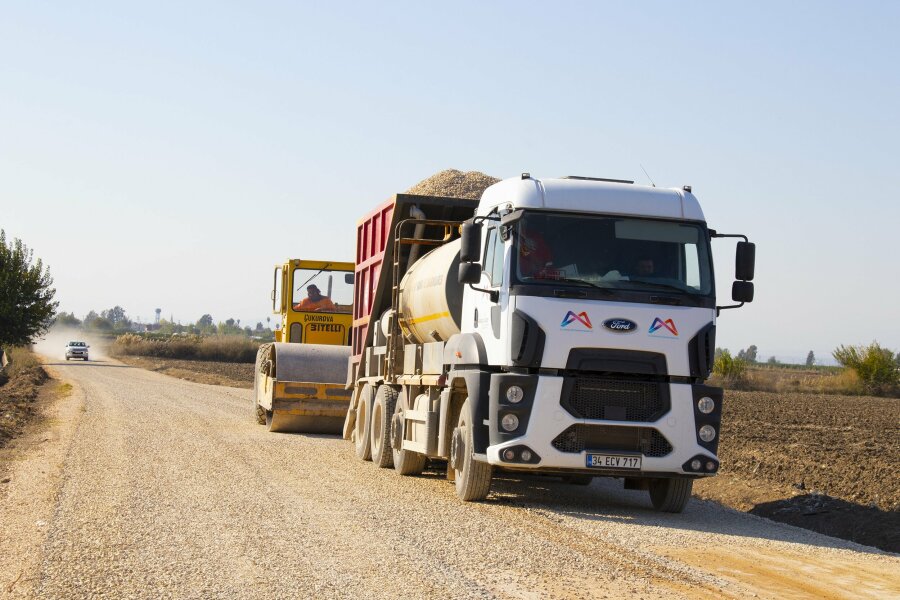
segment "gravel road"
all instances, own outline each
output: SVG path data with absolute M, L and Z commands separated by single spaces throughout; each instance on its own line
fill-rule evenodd
M 1 459 L 0 514 L 0 598 L 605 598 L 638 597 L 883 598 L 900 594 L 900 557 L 696 501 L 681 515 L 661 515 L 651 510 L 646 493 L 620 490 L 616 482 L 596 481 L 586 489 L 547 479 L 499 480 L 486 503 L 462 504 L 436 469 L 414 479 L 355 460 L 352 445 L 335 437 L 268 433 L 251 419 L 247 391 L 185 382 L 111 361 L 50 364 L 54 374 L 74 384 L 74 393 L 55 407 L 48 425 Z

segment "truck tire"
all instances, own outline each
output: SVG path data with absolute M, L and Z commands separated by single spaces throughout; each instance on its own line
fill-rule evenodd
M 358 458 L 365 461 L 371 460 L 370 431 L 369 414 L 370 416 L 375 394 L 373 386 L 369 384 L 365 384 L 361 391 L 357 407 L 354 442 L 355 442 L 355 451 Z
M 693 479 L 673 478 L 666 479 L 651 479 L 649 483 L 649 494 L 654 508 L 662 512 L 681 513 L 691 498 Z
M 395 409 L 391 425 L 392 441 L 392 454 L 394 469 L 399 475 L 406 476 L 420 475 L 423 471 L 426 463 L 426 455 L 409 450 L 404 450 L 394 442 L 399 441 L 402 443 L 403 413 L 408 407 L 407 397 L 405 393 L 401 393 L 395 404 Z
M 476 461 L 473 455 L 473 435 L 470 411 L 470 402 L 467 397 L 461 409 L 451 442 L 451 464 L 455 472 L 455 487 L 457 496 L 464 501 L 478 501 L 486 498 L 490 490 L 492 475 L 492 466 L 486 463 Z
M 387 385 L 381 385 L 376 392 L 370 417 L 370 437 L 372 461 L 379 467 L 388 468 L 393 466 L 393 454 L 391 446 L 391 425 L 396 403 L 398 392 L 394 388 Z

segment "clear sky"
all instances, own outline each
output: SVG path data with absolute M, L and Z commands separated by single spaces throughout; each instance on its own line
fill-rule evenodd
M 721 315 L 718 343 L 733 350 L 755 343 L 761 355 L 802 358 L 811 349 L 824 358 L 837 344 L 878 342 L 900 350 L 898 243 L 900 164 L 900 3 L 540 2 L 254 2 L 0 2 L 0 227 L 23 240 L 51 266 L 62 310 L 83 314 L 119 304 L 134 318 L 152 320 L 154 307 L 186 323 L 206 313 L 252 325 L 267 316 L 272 265 L 290 256 L 353 260 L 354 222 L 371 207 L 439 170 L 456 167 L 508 178 L 526 170 L 539 177 L 573 174 L 635 179 L 646 184 L 641 164 L 660 187 L 691 184 L 713 229 L 748 234 L 757 244 L 756 303 Z M 729 297 L 733 245 L 719 241 L 716 249 L 719 296 Z

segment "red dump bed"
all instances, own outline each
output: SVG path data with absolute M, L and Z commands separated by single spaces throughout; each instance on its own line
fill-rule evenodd
M 398 194 L 361 219 L 357 224 L 355 280 L 355 296 L 353 308 L 352 362 L 357 365 L 369 339 L 370 319 L 377 319 L 390 307 L 393 252 L 394 233 L 399 222 L 410 218 L 410 208 L 416 206 L 423 211 L 428 219 L 461 221 L 473 217 L 478 200 L 404 194 Z
M 395 200 L 391 199 L 363 218 L 357 225 L 355 268 L 355 296 L 353 307 L 352 354 L 355 362 L 363 351 L 372 312 L 372 307 L 383 262 L 395 205 Z

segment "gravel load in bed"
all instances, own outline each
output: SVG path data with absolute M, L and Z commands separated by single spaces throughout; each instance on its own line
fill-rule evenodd
M 408 194 L 441 196 L 459 198 L 479 199 L 486 188 L 501 180 L 478 171 L 463 172 L 455 169 L 448 169 L 437 173 L 421 181 L 407 190 Z

